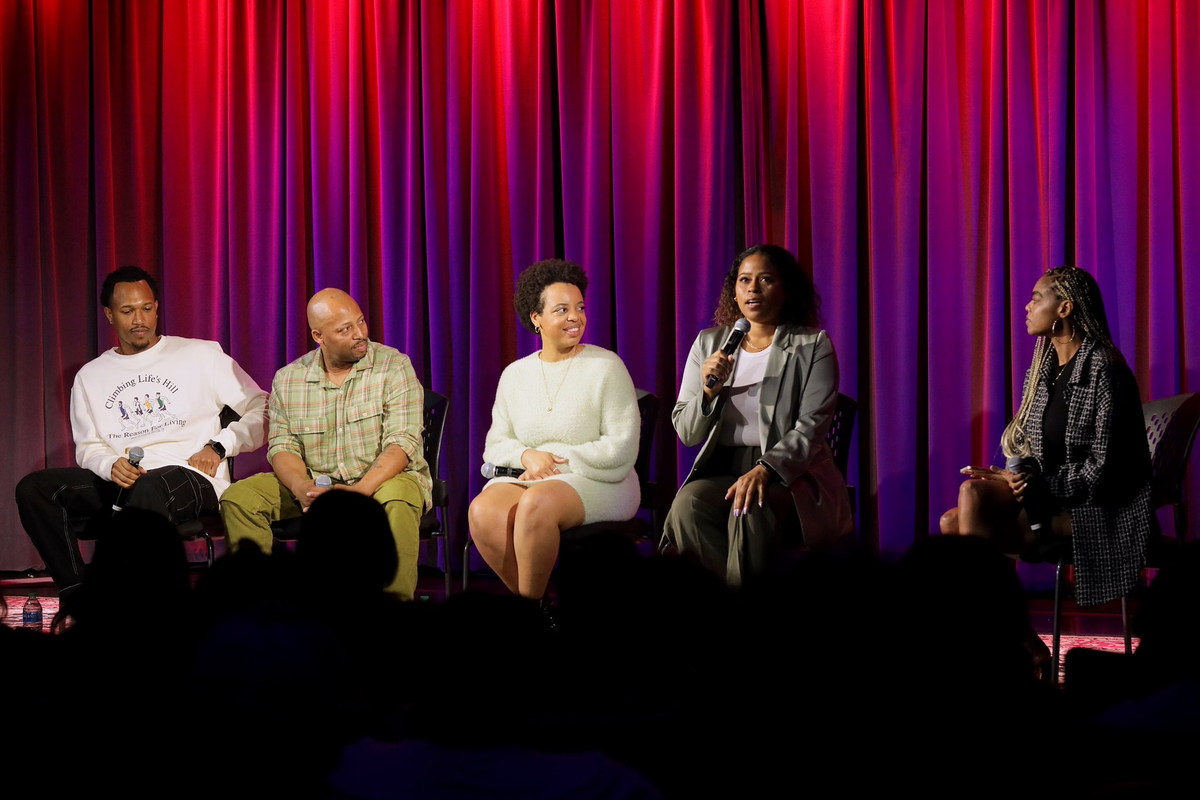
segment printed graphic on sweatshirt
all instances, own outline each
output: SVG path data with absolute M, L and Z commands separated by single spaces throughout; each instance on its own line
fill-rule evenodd
M 123 440 L 159 432 L 174 426 L 186 426 L 187 418 L 173 413 L 172 408 L 175 403 L 172 396 L 179 392 L 180 387 L 171 380 L 152 373 L 144 373 L 118 384 L 106 397 L 104 407 L 120 428 L 108 434 L 108 439 Z

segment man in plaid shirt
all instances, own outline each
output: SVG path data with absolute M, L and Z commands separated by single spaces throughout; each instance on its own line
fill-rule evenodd
M 324 289 L 313 296 L 307 307 L 308 323 L 318 348 L 277 371 L 269 401 L 268 455 L 274 473 L 262 473 L 233 484 L 222 497 L 221 508 L 229 542 L 235 551 L 247 539 L 269 554 L 273 539 L 270 524 L 276 520 L 299 517 L 326 488 L 315 485 L 318 475 L 330 476 L 332 489 L 351 491 L 374 497 L 385 509 L 397 549 L 400 567 L 388 591 L 410 600 L 416 587 L 420 518 L 431 503 L 431 480 L 422 445 L 423 392 L 408 357 L 393 348 L 369 341 L 365 317 L 352 297 L 338 289 Z

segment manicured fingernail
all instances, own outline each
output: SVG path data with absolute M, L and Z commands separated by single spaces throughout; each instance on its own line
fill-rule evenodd
M 758 502 L 758 506 L 761 508 L 763 507 L 763 503 L 761 500 Z
M 734 509 L 734 516 L 737 517 L 741 514 L 740 509 Z

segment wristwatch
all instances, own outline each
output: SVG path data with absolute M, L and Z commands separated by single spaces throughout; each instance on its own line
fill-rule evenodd
M 208 440 L 207 445 L 211 447 L 221 460 L 224 460 L 226 456 L 226 449 L 221 443 L 215 440 Z

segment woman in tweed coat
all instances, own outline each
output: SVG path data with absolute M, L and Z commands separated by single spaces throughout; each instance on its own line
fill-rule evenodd
M 1151 526 L 1149 452 L 1136 381 L 1124 358 L 1112 342 L 1098 285 L 1092 276 L 1079 268 L 1059 267 L 1048 271 L 1036 284 L 1026 310 L 1027 332 L 1038 338 L 1032 364 L 1027 374 L 1020 408 L 1001 439 L 1007 457 L 1020 457 L 1033 466 L 1018 473 L 996 467 L 963 469 L 972 478 L 961 485 L 958 506 L 942 517 L 942 532 L 983 535 L 1014 553 L 1046 536 L 1072 536 L 1076 574 L 1076 595 L 1079 605 L 1094 605 L 1126 595 L 1136 583 Z M 1030 518 L 1046 523 L 1038 534 L 1031 529 Z

